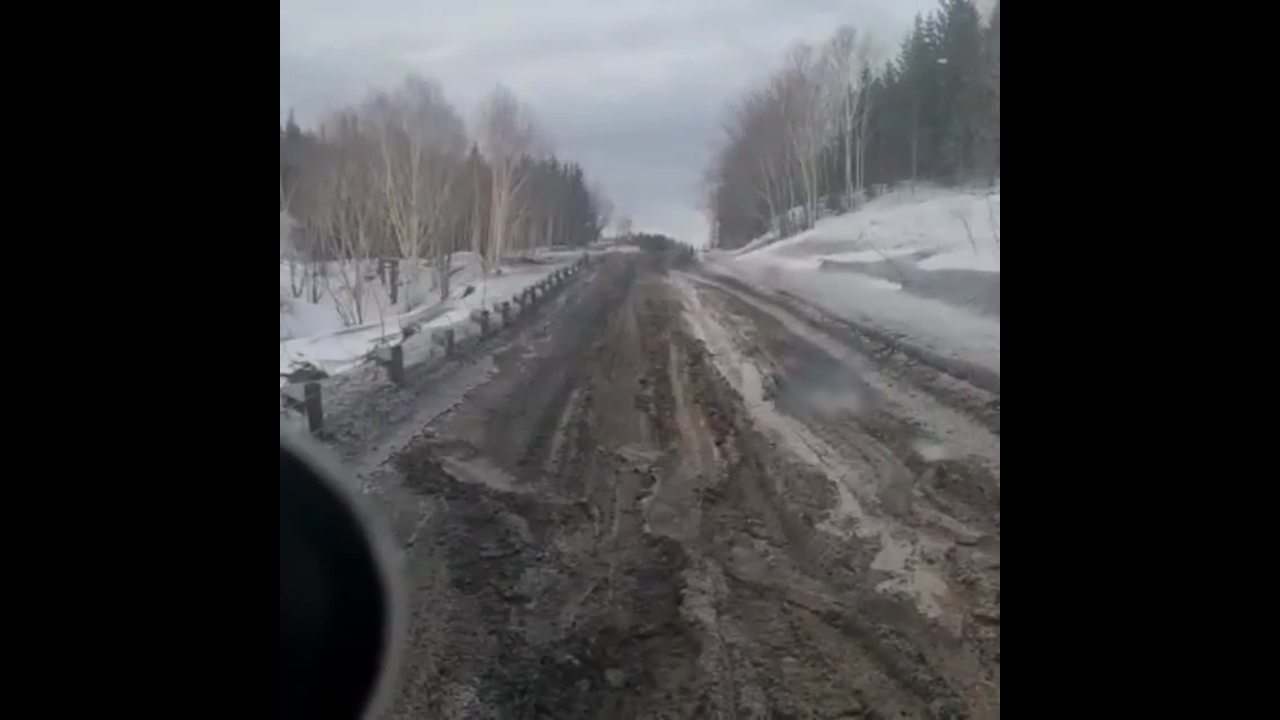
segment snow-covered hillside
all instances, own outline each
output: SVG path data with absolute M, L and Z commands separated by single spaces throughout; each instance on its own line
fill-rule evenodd
M 871 201 L 856 212 L 820 219 L 812 229 L 782 240 L 770 242 L 769 236 L 754 241 L 732 254 L 760 259 L 771 256 L 809 266 L 823 261 L 876 263 L 885 259 L 920 254 L 919 267 L 927 270 L 964 269 L 999 273 L 1000 190 L 965 192 L 928 187 L 899 189 Z
M 869 202 L 856 212 L 822 219 L 812 229 L 783 240 L 760 239 L 739 250 L 707 253 L 705 260 L 709 270 L 793 294 L 833 314 L 910 340 L 928 349 L 999 372 L 1000 226 L 1000 190 L 965 191 L 919 187 L 895 191 Z

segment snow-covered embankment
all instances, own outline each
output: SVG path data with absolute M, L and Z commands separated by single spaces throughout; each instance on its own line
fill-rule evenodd
M 736 251 L 715 251 L 705 254 L 705 265 L 710 272 L 736 278 L 749 284 L 791 294 L 831 314 L 937 354 L 999 373 L 1000 191 L 965 191 L 926 188 L 898 190 L 869 202 L 856 212 L 820 220 L 812 229 L 780 241 L 762 239 Z

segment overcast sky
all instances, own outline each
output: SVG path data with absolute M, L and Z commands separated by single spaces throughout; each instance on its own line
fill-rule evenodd
M 292 107 L 300 124 L 311 127 L 329 110 L 362 99 L 370 86 L 390 87 L 411 71 L 437 79 L 461 114 L 470 121 L 478 101 L 500 81 L 531 105 L 559 155 L 580 161 L 590 176 L 600 181 L 622 214 L 633 217 L 636 229 L 663 232 L 700 245 L 707 238 L 707 224 L 699 205 L 699 183 L 728 102 L 778 65 L 787 47 L 797 41 L 819 42 L 845 22 L 872 36 L 886 58 L 909 29 L 915 12 L 936 8 L 937 0 L 360 0 L 281 0 L 280 73 L 281 119 Z

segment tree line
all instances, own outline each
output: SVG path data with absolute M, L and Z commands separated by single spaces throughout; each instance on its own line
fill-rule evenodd
M 823 213 L 850 211 L 880 188 L 897 182 L 926 180 L 944 184 L 995 183 L 999 176 L 999 133 L 1000 1 L 984 19 L 970 0 L 941 0 L 939 8 L 926 17 L 919 15 L 895 57 L 879 68 L 871 61 L 871 41 L 846 25 L 818 47 L 798 44 L 790 50 L 781 66 L 766 80 L 732 105 L 719 149 L 707 171 L 707 205 L 715 245 L 734 248 L 770 231 L 782 237 L 810 227 Z
M 280 210 L 294 224 L 290 233 L 282 229 L 282 256 L 302 275 L 326 274 L 324 285 L 337 284 L 345 301 L 358 304 L 349 311 L 354 322 L 362 320 L 361 303 L 370 265 L 391 264 L 406 286 L 414 286 L 420 272 L 428 268 L 441 298 L 448 296 L 453 253 L 466 250 L 476 253 L 488 273 L 507 255 L 549 245 L 582 245 L 595 241 L 609 220 L 609 203 L 599 190 L 591 188 L 580 165 L 557 158 L 538 128 L 531 109 L 501 85 L 480 104 L 471 132 L 435 82 L 411 75 L 393 92 L 373 92 L 364 103 L 340 109 L 310 131 L 298 127 L 291 114 L 280 132 Z M 311 302 L 319 302 L 319 282 L 295 284 L 295 298 L 303 286 L 311 287 Z
M 687 246 L 669 236 L 660 233 L 636 232 L 628 234 L 625 238 L 626 242 L 636 246 L 642 250 L 652 252 L 658 252 L 679 249 Z

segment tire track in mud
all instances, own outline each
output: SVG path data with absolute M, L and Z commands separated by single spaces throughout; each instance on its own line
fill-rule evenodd
M 878 329 L 848 320 L 834 317 L 793 294 L 782 291 L 772 294 L 752 287 L 735 278 L 717 272 L 693 274 L 690 279 L 714 287 L 747 303 L 796 325 L 811 326 L 827 337 L 842 343 L 859 355 L 882 364 L 891 364 L 900 376 L 954 409 L 971 417 L 995 434 L 999 435 L 999 373 L 990 369 L 948 357 Z
M 831 487 L 823 475 L 785 456 L 766 451 L 772 445 L 757 429 L 737 393 L 719 374 L 709 369 L 706 354 L 699 341 L 692 341 L 690 381 L 720 420 L 716 431 L 721 444 L 733 448 L 723 481 L 710 495 L 703 540 L 729 583 L 722 616 L 734 618 L 734 632 L 754 672 L 738 674 L 753 678 L 772 713 L 838 717 L 863 707 L 886 717 L 929 717 L 936 709 L 946 714 L 961 705 L 937 663 L 920 650 L 933 644 L 932 631 L 898 601 L 877 596 L 866 587 L 858 569 L 866 565 L 866 549 L 818 529 L 826 508 L 832 506 Z
M 723 323 L 733 328 L 734 342 L 774 376 L 776 404 L 811 428 L 824 432 L 839 428 L 837 444 L 855 444 L 865 453 L 879 455 L 881 463 L 898 466 L 898 474 L 927 475 L 935 489 L 950 496 L 951 514 L 992 528 L 998 526 L 999 496 L 999 433 L 987 423 L 991 404 L 985 392 L 969 386 L 962 401 L 954 384 L 939 393 L 939 377 L 921 378 L 918 367 L 889 365 L 883 357 L 867 356 L 846 345 L 847 335 L 830 335 L 824 326 L 808 327 L 802 318 L 759 297 L 687 274 L 686 294 L 696 285 Z M 785 379 L 779 392 L 777 378 Z
M 972 705 L 998 709 L 999 629 L 998 475 L 998 437 L 966 445 L 977 456 L 943 459 L 919 441 L 922 432 L 936 431 L 939 423 L 982 437 L 981 423 L 954 417 L 949 411 L 894 399 L 903 392 L 901 377 L 868 370 L 866 359 L 842 361 L 809 342 L 813 332 L 801 333 L 734 295 L 683 282 L 687 315 L 702 337 L 709 339 L 722 375 L 737 376 L 758 426 L 773 430 L 773 437 L 796 457 L 823 472 L 838 489 L 844 484 L 852 495 L 835 507 L 851 516 L 857 538 L 873 542 L 878 534 L 879 551 L 867 569 L 890 575 L 875 588 L 914 597 L 921 613 L 946 626 L 940 645 L 959 639 L 973 651 L 943 652 L 938 658 L 970 681 Z M 959 513 L 953 495 L 934 491 L 938 478 L 948 478 L 978 500 Z M 776 376 L 770 399 L 752 385 L 753 378 Z
M 798 459 L 758 427 L 758 418 L 686 319 L 685 292 L 668 272 L 664 255 L 607 257 L 591 284 L 567 303 L 542 337 L 495 360 L 501 371 L 394 456 L 407 490 L 428 506 L 404 557 L 412 613 L 399 684 L 384 717 L 501 718 L 998 717 L 998 697 L 982 684 L 999 680 L 963 639 L 949 634 L 902 597 L 877 591 L 876 543 L 822 529 L 840 493 L 825 473 Z

